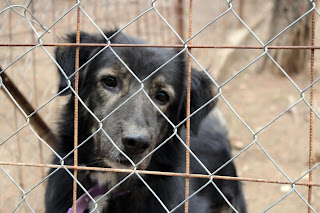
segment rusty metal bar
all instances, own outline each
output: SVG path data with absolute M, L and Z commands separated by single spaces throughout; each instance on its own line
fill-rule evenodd
M 79 122 L 78 113 L 79 105 L 78 107 L 79 99 L 78 101 L 79 87 L 79 72 L 76 72 L 75 79 L 75 93 L 76 93 L 75 97 L 75 101 L 74 108 L 75 108 L 74 113 L 74 148 L 78 147 L 78 126 Z M 76 183 L 77 176 L 77 169 L 75 168 L 73 172 L 74 174 L 75 179 L 73 181 L 73 211 L 77 213 L 76 208 L 77 208 L 76 204 L 77 198 L 77 181 Z M 79 44 L 80 42 L 80 3 L 77 8 L 77 24 L 76 43 Z M 79 62 L 80 46 L 76 47 L 75 60 L 75 70 L 79 70 Z M 74 153 L 74 166 L 78 166 L 78 149 L 75 149 Z
M 93 167 L 64 165 L 65 168 L 72 170 L 77 169 L 77 170 L 86 171 L 112 172 L 123 173 L 131 173 L 135 171 L 140 174 L 167 176 L 182 177 L 197 178 L 210 179 L 211 175 L 197 174 L 178 173 L 172 172 L 151 171 L 149 170 L 141 170 L 121 169 L 109 168 Z M 282 184 L 290 185 L 293 183 L 286 181 L 282 181 L 265 179 L 249 178 L 240 177 L 222 176 L 215 175 L 211 178 L 222 180 L 229 180 L 251 182 L 261 183 Z M 34 167 L 57 168 L 61 167 L 61 165 L 49 164 L 24 163 L 14 162 L 0 162 L 0 166 L 15 166 Z M 295 185 L 304 186 L 309 186 L 320 187 L 320 184 L 312 183 L 304 183 L 296 182 Z
M 314 121 L 314 117 L 313 112 L 310 108 L 310 124 L 309 153 L 309 169 L 311 169 L 313 165 L 313 133 L 314 129 L 313 127 Z M 315 42 L 315 10 L 313 10 L 312 13 L 312 17 L 311 36 L 311 46 L 314 46 Z M 311 49 L 311 60 L 310 79 L 310 80 L 311 85 L 314 81 L 314 49 Z M 310 91 L 310 105 L 313 109 L 314 102 L 313 98 L 314 94 L 314 90 L 313 86 L 311 86 Z M 312 202 L 312 187 L 310 184 L 308 187 L 308 202 L 311 206 Z M 309 174 L 309 178 L 308 182 L 312 184 L 312 171 L 310 171 Z M 312 213 L 310 212 L 312 211 L 310 207 L 308 207 L 308 213 Z
M 3 80 L 3 83 L 10 92 L 10 93 L 14 98 L 27 115 L 29 115 L 35 111 L 35 110 L 32 106 L 17 87 L 15 85 L 7 75 L 4 72 L 0 74 Z M 34 113 L 30 118 L 30 123 L 39 136 L 40 137 L 47 142 L 47 144 L 51 146 L 52 147 L 54 147 L 56 139 L 50 128 L 49 128 L 43 120 L 38 113 Z M 2 71 L 1 67 L 0 69 L 0 73 Z M 4 94 L 8 95 L 7 93 Z
M 188 66 L 187 75 L 187 93 L 186 116 L 188 117 L 190 116 L 191 96 L 191 63 L 192 61 L 190 55 L 188 55 L 187 68 Z M 190 0 L 189 5 L 189 23 L 188 38 L 191 38 L 192 34 L 192 16 L 193 2 L 194 1 Z M 190 147 L 190 117 L 186 121 L 186 144 L 189 149 Z M 190 174 L 190 153 L 187 149 L 186 152 L 186 174 Z M 185 196 L 186 200 L 189 196 L 190 178 L 186 177 Z M 189 213 L 189 202 L 188 199 L 185 203 L 185 213 Z M 191 54 L 191 48 L 188 47 L 188 50 Z M 188 44 L 191 44 L 191 40 L 190 40 Z
M 251 49 L 263 50 L 266 48 L 262 46 L 240 45 L 188 45 L 189 48 L 194 48 L 217 49 L 246 49 L 250 50 Z M 161 48 L 183 48 L 185 47 L 181 44 L 127 44 L 117 44 L 111 43 L 113 44 L 108 44 L 112 47 L 140 47 L 144 48 L 148 47 Z M 50 47 L 66 46 L 67 47 L 104 47 L 109 45 L 105 43 L 82 43 L 78 44 L 74 43 L 43 43 L 45 44 L 41 44 L 41 46 Z M 269 49 L 302 49 L 300 50 L 308 49 L 312 49 L 316 50 L 320 49 L 320 46 L 265 46 Z M 28 43 L 24 44 L 18 43 L 0 43 L 0 47 L 33 47 L 39 45 L 38 43 Z

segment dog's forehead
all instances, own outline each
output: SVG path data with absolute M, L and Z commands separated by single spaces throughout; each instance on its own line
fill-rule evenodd
M 161 78 L 169 84 L 173 84 L 179 80 L 183 80 L 184 75 L 179 66 L 179 60 L 177 59 L 169 60 L 174 56 L 173 52 L 168 50 L 164 50 L 160 48 L 122 47 L 114 48 L 116 55 L 112 52 L 108 51 L 101 58 L 102 70 L 107 69 L 112 70 L 113 73 L 119 76 L 135 76 L 140 80 L 149 79 L 146 81 L 153 81 L 153 79 L 157 79 Z

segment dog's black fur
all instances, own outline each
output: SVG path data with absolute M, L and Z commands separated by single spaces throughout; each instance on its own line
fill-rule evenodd
M 99 120 L 103 119 L 101 123 L 103 129 L 118 147 L 131 158 L 133 162 L 137 163 L 147 154 L 173 134 L 174 130 L 147 97 L 145 93 L 141 91 L 106 118 L 109 113 L 140 89 L 141 85 L 112 52 L 108 47 L 91 61 L 84 66 L 80 72 L 79 96 Z M 183 55 L 179 55 L 157 72 L 143 81 L 143 87 L 154 103 L 158 106 L 174 125 L 179 124 L 186 116 L 186 63 Z M 212 173 L 214 171 L 231 158 L 229 143 L 226 130 L 212 110 L 216 102 L 212 102 L 206 107 L 194 115 L 191 119 L 191 149 Z M 80 103 L 79 112 L 79 143 L 88 140 L 79 149 L 79 164 L 84 166 L 133 168 L 130 163 L 114 146 L 99 127 L 100 123 Z M 149 212 L 156 213 L 165 211 L 158 201 L 137 176 L 133 175 L 114 190 L 102 203 L 98 203 L 103 212 L 140 213 Z M 113 49 L 138 79 L 142 80 L 176 54 L 176 51 L 157 48 L 112 47 Z M 175 136 L 142 162 L 137 168 L 154 171 L 177 172 L 185 172 L 185 148 Z M 62 169 L 56 171 L 52 169 L 49 173 L 54 173 L 49 177 L 46 192 L 46 212 L 66 212 L 72 205 L 72 179 L 68 173 Z M 60 70 L 60 78 L 59 91 L 63 91 L 61 95 L 71 94 L 69 100 L 64 107 L 58 129 L 57 153 L 64 158 L 73 148 L 74 134 L 74 94 L 67 88 L 68 82 Z M 184 200 L 184 190 L 185 178 L 153 175 L 141 175 L 146 182 L 159 197 L 170 211 Z M 190 199 L 190 212 L 200 213 L 205 212 L 233 212 L 211 182 L 209 185 Z M 192 69 L 191 100 L 191 113 L 209 100 L 215 95 L 212 88 L 212 83 L 205 74 Z M 78 180 L 88 190 L 97 184 L 110 188 L 123 179 L 128 174 L 120 173 L 78 171 Z M 245 212 L 245 204 L 240 183 L 236 181 L 216 180 L 214 182 L 234 207 L 240 212 Z M 75 47 L 58 47 L 56 51 L 56 60 L 68 77 L 74 72 L 75 62 Z M 103 48 L 102 47 L 80 47 L 80 67 Z M 121 33 L 119 33 L 111 39 L 111 43 L 128 44 L 139 44 L 144 42 Z M 81 33 L 81 43 L 105 43 L 103 36 Z M 209 180 L 191 178 L 190 188 L 191 194 L 204 185 Z M 205 169 L 191 156 L 191 173 L 206 174 Z M 236 176 L 236 171 L 232 162 L 217 173 L 219 175 Z M 73 165 L 73 153 L 63 161 L 65 165 Z M 67 36 L 67 42 L 75 43 L 75 33 Z M 179 127 L 178 133 L 185 140 L 185 127 Z M 184 208 L 182 204 L 175 212 L 183 212 Z M 83 195 L 83 191 L 79 186 L 77 196 Z M 108 37 L 116 33 L 111 31 L 104 34 Z M 57 164 L 61 163 L 59 159 L 55 158 L 52 163 Z M 74 87 L 74 78 L 71 78 L 71 86 Z

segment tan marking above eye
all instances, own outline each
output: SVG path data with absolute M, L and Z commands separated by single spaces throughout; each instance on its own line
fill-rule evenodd
M 175 94 L 172 86 L 166 83 L 167 82 L 165 78 L 162 76 L 158 76 L 151 82 L 150 87 L 149 94 L 151 95 L 153 99 L 157 100 L 157 102 L 161 104 L 161 99 L 164 98 L 163 103 L 161 107 L 165 110 L 163 107 L 167 106 L 171 103 L 173 99 Z M 168 96 L 168 102 L 165 101 L 165 95 L 166 93 Z M 161 94 L 161 93 L 165 93 L 165 94 Z
M 103 69 L 99 72 L 97 77 L 99 78 L 97 79 L 100 79 L 104 77 L 104 76 L 108 76 L 109 75 L 117 77 L 121 79 L 126 77 L 127 73 L 128 72 L 124 72 L 124 70 L 120 69 L 108 68 L 104 68 L 106 69 Z

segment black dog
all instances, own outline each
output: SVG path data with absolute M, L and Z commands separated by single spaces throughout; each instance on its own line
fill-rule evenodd
M 185 173 L 185 147 L 174 133 L 177 132 L 185 141 L 185 128 L 181 125 L 173 128 L 186 118 L 186 62 L 182 53 L 156 72 L 153 72 L 173 57 L 178 52 L 161 48 L 121 47 L 106 48 L 103 52 L 101 47 L 80 47 L 80 66 L 84 65 L 80 72 L 79 95 L 86 107 L 80 104 L 79 109 L 79 143 L 86 141 L 79 149 L 79 164 L 83 166 L 132 169 L 136 163 L 136 169 L 141 170 Z M 141 213 L 148 212 L 156 213 L 169 211 L 184 212 L 185 178 L 159 175 L 132 175 L 128 177 L 128 173 L 78 171 L 78 179 L 82 186 L 96 199 L 102 196 L 96 206 L 92 204 L 87 205 L 83 199 L 89 196 L 78 186 L 77 209 L 89 212 L 96 207 L 101 212 Z M 191 150 L 212 173 L 231 158 L 229 143 L 226 130 L 212 110 L 215 100 L 191 117 Z M 189 199 L 189 212 L 199 213 L 206 212 L 232 212 L 232 208 L 227 204 L 226 199 L 240 212 L 245 212 L 245 204 L 240 181 L 217 180 L 213 181 L 225 197 L 224 199 L 211 182 Z M 63 168 L 57 171 L 51 169 L 46 192 L 46 212 L 67 212 L 72 205 L 72 178 Z M 74 95 L 67 86 L 68 82 L 60 70 L 60 90 L 62 95 L 71 94 L 59 121 L 57 152 L 62 158 L 72 151 L 74 138 Z M 191 113 L 214 97 L 213 83 L 205 74 L 192 69 L 191 102 Z M 68 77 L 74 72 L 75 62 L 75 47 L 58 47 L 56 51 L 56 60 Z M 126 44 L 140 44 L 144 42 L 121 33 L 119 33 L 111 39 L 111 43 Z M 103 36 L 81 33 L 81 43 L 105 43 Z M 199 178 L 191 178 L 190 196 L 210 180 Z M 191 173 L 208 174 L 195 158 L 191 156 Z M 236 176 L 236 171 L 232 162 L 216 173 L 217 175 Z M 73 153 L 63 160 L 65 165 L 73 165 Z M 76 34 L 70 34 L 66 42 L 75 43 Z M 108 38 L 116 32 L 105 32 Z M 59 164 L 60 160 L 56 157 L 52 163 Z M 71 81 L 71 87 L 74 87 L 74 77 Z M 146 184 L 153 190 L 147 188 Z

